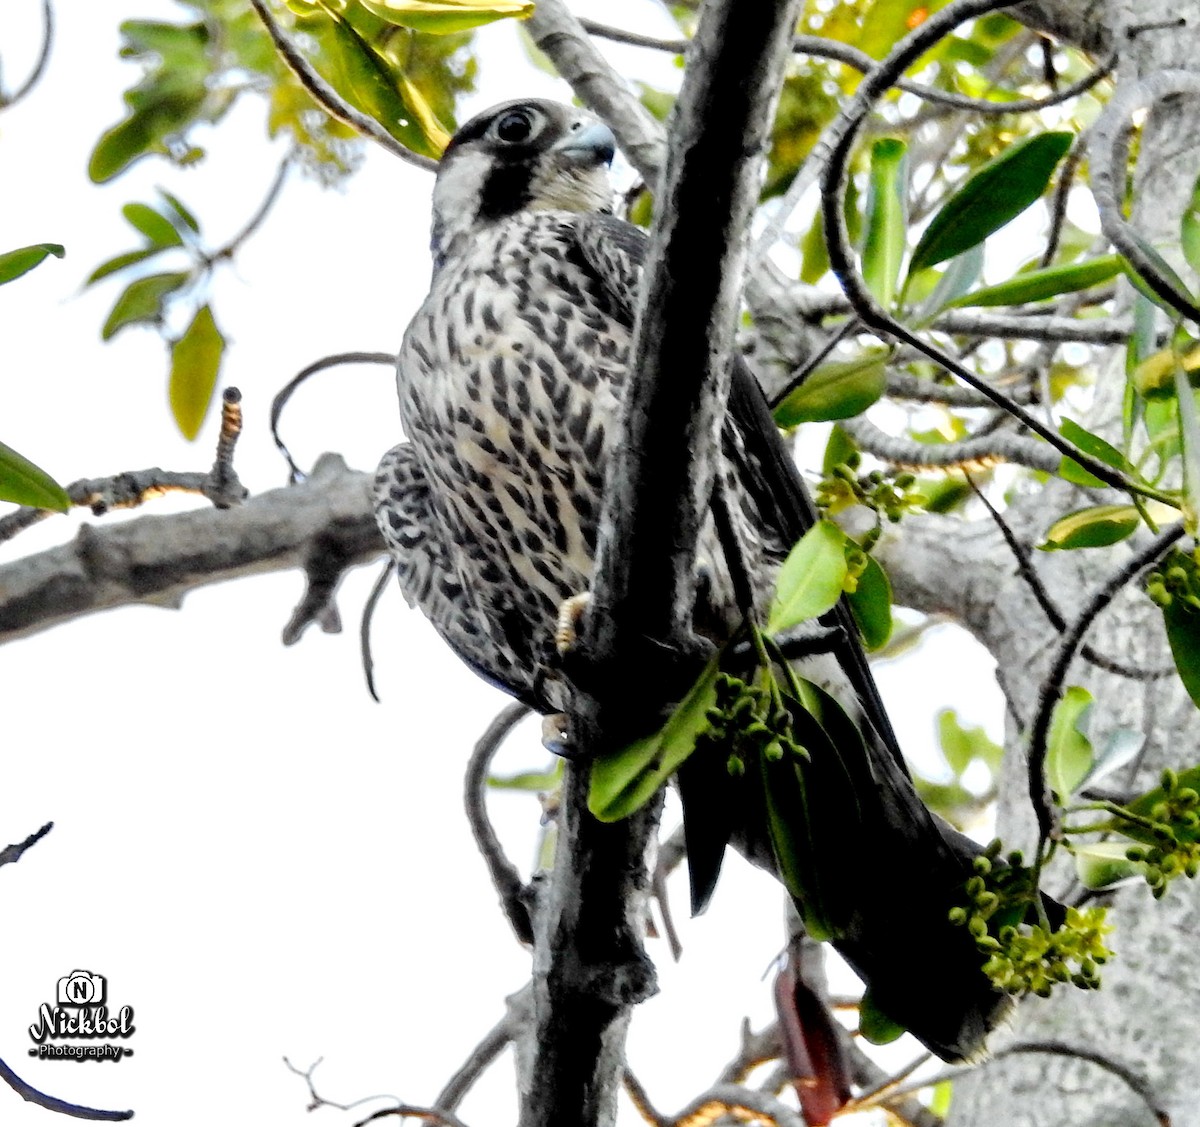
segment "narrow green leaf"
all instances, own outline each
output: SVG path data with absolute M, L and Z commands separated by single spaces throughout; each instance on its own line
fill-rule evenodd
M 161 188 L 157 188 L 159 194 L 168 205 L 177 218 L 189 229 L 195 234 L 200 234 L 199 222 L 191 211 L 175 196 Z
M 1175 665 L 1185 689 L 1195 704 L 1200 708 L 1200 612 L 1175 597 L 1163 610 L 1165 627 Z
M 707 711 L 716 704 L 715 687 L 720 655 L 715 655 L 660 731 L 636 741 L 617 753 L 598 758 L 592 766 L 588 800 L 589 811 L 601 821 L 612 822 L 629 816 L 648 801 L 694 750 L 696 737 L 708 727 Z
M 892 590 L 886 572 L 874 557 L 868 555 L 866 569 L 858 576 L 855 590 L 847 594 L 847 600 L 867 650 L 874 651 L 883 647 L 890 639 L 893 627 L 892 610 Z
M 1054 709 L 1047 744 L 1046 772 L 1049 783 L 1059 802 L 1065 804 L 1091 768 L 1093 757 L 1092 745 L 1086 734 L 1086 727 L 1093 704 L 1092 694 L 1078 686 L 1069 686 Z
M 885 308 L 891 308 L 895 300 L 898 280 L 906 246 L 907 222 L 907 145 L 900 139 L 882 138 L 875 141 L 872 147 L 862 258 L 863 277 L 870 291 Z
M 421 32 L 433 34 L 453 34 L 507 18 L 527 19 L 532 14 L 535 6 L 532 0 L 417 0 L 361 0 L 365 8 L 383 20 Z
M 1078 846 L 1073 850 L 1076 873 L 1084 887 L 1095 891 L 1113 888 L 1129 881 L 1142 879 L 1147 869 L 1146 863 L 1129 860 L 1126 855 L 1128 845 L 1119 841 L 1101 841 Z
M 1124 455 L 1107 441 L 1087 430 L 1069 418 L 1064 418 L 1060 426 L 1060 433 L 1081 450 L 1118 470 L 1136 476 L 1136 470 Z M 1070 457 L 1063 457 L 1058 469 L 1058 475 L 1068 482 L 1091 488 L 1103 488 L 1106 484 Z
M 1167 262 L 1153 245 L 1133 229 L 1128 229 L 1127 234 L 1153 266 L 1163 282 L 1173 291 L 1180 303 L 1195 305 L 1195 298 L 1190 289 L 1171 265 Z M 1181 311 L 1169 301 L 1155 292 L 1129 260 L 1125 260 L 1125 273 L 1136 290 L 1174 319 L 1178 317 Z
M 1044 551 L 1104 547 L 1114 544 L 1130 536 L 1140 524 L 1140 514 L 1134 505 L 1108 505 L 1084 508 L 1057 520 L 1047 532 L 1045 542 L 1037 547 Z
M 1113 254 L 1063 266 L 1055 266 L 1018 274 L 1004 282 L 969 293 L 949 303 L 955 307 L 1015 305 L 1045 300 L 1062 294 L 1080 291 L 1110 280 L 1124 269 L 1124 259 L 1119 255 Z
M 164 216 L 147 205 L 135 202 L 124 205 L 121 213 L 135 229 L 145 236 L 152 246 L 158 248 L 167 248 L 182 245 L 182 238 L 172 223 Z
M 33 507 L 66 513 L 72 505 L 66 491 L 50 475 L 7 445 L 0 443 L 0 500 Z
M 929 295 L 911 315 L 908 321 L 915 327 L 924 327 L 939 313 L 968 291 L 975 283 L 981 274 L 984 260 L 984 244 L 978 244 L 951 259 L 941 274 Z M 910 292 L 914 278 L 910 275 L 906 287 L 906 293 Z
M 1185 259 L 1194 271 L 1200 275 L 1200 177 L 1194 184 L 1193 192 L 1190 202 L 1181 219 L 1181 246 Z
M 27 246 L 0 255 L 0 285 L 10 282 L 33 269 L 51 255 L 62 259 L 66 253 L 62 245 L 57 244 L 44 243 Z
M 921 237 L 910 261 L 909 274 L 951 258 L 984 240 L 1033 204 L 1044 192 L 1057 165 L 1072 144 L 1073 134 L 1065 132 L 1047 132 L 1023 140 L 989 162 L 967 180 L 939 210 Z
M 766 628 L 768 633 L 778 634 L 824 613 L 836 604 L 841 595 L 847 572 L 845 556 L 846 536 L 838 526 L 827 520 L 822 520 L 812 527 L 793 548 L 779 571 L 775 596 Z
M 117 299 L 104 324 L 101 335 L 103 340 L 108 341 L 121 329 L 133 324 L 144 323 L 155 323 L 161 320 L 164 300 L 171 293 L 183 286 L 191 276 L 187 271 L 152 275 L 132 281 Z
M 838 420 L 859 414 L 878 400 L 886 389 L 886 360 L 889 354 L 887 349 L 872 349 L 850 360 L 829 362 L 818 367 L 775 410 L 775 419 L 779 426 L 786 428 L 805 422 Z
M 216 326 L 210 307 L 204 304 L 197 312 L 185 333 L 172 347 L 172 358 L 169 388 L 169 400 L 173 416 L 180 430 L 186 438 L 193 441 L 199 432 L 212 399 L 216 385 L 225 341 Z
M 800 249 L 802 254 L 800 280 L 806 284 L 813 285 L 829 271 L 830 265 L 827 247 L 824 234 L 822 210 L 818 208 L 808 229 L 801 241 Z
M 538 772 L 529 771 L 505 776 L 490 775 L 487 780 L 487 785 L 491 788 L 499 790 L 513 790 L 533 792 L 547 792 L 556 788 L 561 781 L 563 770 L 563 759 L 557 758 L 551 767 L 544 771 Z
M 118 255 L 101 264 L 89 275 L 84 284 L 87 287 L 131 265 L 136 264 L 162 252 L 166 248 L 151 246 Z
M 846 463 L 849 458 L 858 451 L 858 446 L 845 430 L 836 422 L 830 431 L 823 456 L 822 465 L 822 474 L 829 475 L 835 466 Z

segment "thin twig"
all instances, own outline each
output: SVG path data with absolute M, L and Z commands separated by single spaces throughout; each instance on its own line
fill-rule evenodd
M 355 1127 L 361 1127 L 365 1124 L 388 1117 L 397 1116 L 405 1118 L 415 1118 L 447 1127 L 465 1127 L 464 1122 L 451 1113 L 435 1108 L 427 1108 L 414 1105 L 402 1104 L 395 1107 L 381 1109 L 356 1122 Z
M 699 1096 L 674 1118 L 667 1121 L 672 1127 L 707 1127 L 724 1114 L 741 1119 L 756 1118 L 778 1127 L 804 1127 L 804 1122 L 798 1113 L 767 1093 L 730 1085 L 720 1085 Z
M 1038 264 L 1039 268 L 1046 268 L 1052 263 L 1058 251 L 1066 218 L 1067 206 L 1076 175 L 1082 162 L 1085 147 L 1078 137 L 1063 161 L 1056 185 L 1050 209 L 1050 227 L 1043 252 Z
M 516 1037 L 511 1012 L 507 1014 L 483 1037 L 460 1067 L 446 1083 L 434 1102 L 434 1107 L 453 1113 L 474 1084 Z
M 266 219 L 279 197 L 294 159 L 294 153 L 289 153 L 280 163 L 270 186 L 259 207 L 241 230 L 237 233 L 223 246 L 208 257 L 209 263 L 233 257 L 244 242 L 254 234 Z
M 1063 634 L 1039 692 L 1038 708 L 1032 723 L 1029 746 L 1028 773 L 1029 795 L 1036 813 L 1041 841 L 1038 848 L 1057 833 L 1057 812 L 1050 795 L 1046 775 L 1047 740 L 1053 711 L 1061 695 L 1066 674 L 1085 633 L 1120 590 L 1143 570 L 1160 557 L 1185 534 L 1185 526 L 1181 522 L 1168 528 L 1134 555 L 1097 590 Z
M 54 35 L 54 15 L 51 0 L 42 0 L 43 36 L 38 56 L 33 69 L 23 84 L 9 96 L 0 91 L 0 111 L 9 108 L 24 98 L 41 79 L 49 61 Z
M 718 1078 L 718 1084 L 742 1084 L 752 1071 L 763 1064 L 778 1059 L 783 1051 L 779 1022 L 773 1022 L 757 1033 L 752 1030 L 748 1019 L 743 1019 L 740 1031 L 740 1044 L 738 1054 L 724 1066 Z
M 318 1058 L 306 1069 L 302 1069 L 293 1064 L 288 1057 L 284 1055 L 283 1062 L 290 1071 L 304 1079 L 309 1091 L 310 1102 L 306 1110 L 312 1111 L 324 1106 L 345 1111 L 375 1100 L 386 1099 L 398 1104 L 402 1102 L 392 1094 L 378 1094 L 361 1097 L 347 1103 L 337 1103 L 317 1093 L 313 1077 L 315 1070 L 323 1061 L 323 1057 Z
M 1169 96 L 1181 94 L 1200 95 L 1200 76 L 1181 70 L 1157 71 L 1136 82 L 1122 83 L 1108 103 L 1093 127 L 1088 147 L 1091 189 L 1100 215 L 1102 231 L 1130 263 L 1149 288 L 1164 302 L 1193 322 L 1200 323 L 1200 308 L 1161 271 L 1159 263 L 1148 251 L 1147 245 L 1124 216 L 1122 205 L 1126 187 L 1127 140 L 1132 127 L 1131 117 L 1138 110 L 1166 100 Z
M 787 383 L 769 400 L 772 411 L 776 408 L 807 380 L 816 369 L 834 350 L 841 342 L 858 328 L 859 323 L 857 317 L 850 317 L 831 332 L 825 341 L 805 362 L 802 367 L 791 375 Z
M 360 655 L 368 692 L 376 703 L 380 702 L 374 679 L 374 662 L 371 645 L 370 629 L 374 614 L 379 602 L 396 567 L 395 560 L 389 557 L 380 572 L 364 605 L 360 623 Z
M 435 171 L 438 165 L 436 160 L 413 152 L 396 140 L 379 122 L 350 105 L 316 70 L 287 36 L 272 15 L 264 0 L 249 0 L 252 6 L 267 30 L 281 57 L 314 100 L 329 114 L 351 126 L 409 164 L 427 171 Z
M 645 1122 L 654 1127 L 670 1127 L 673 1121 L 669 1118 L 662 1115 L 653 1105 L 644 1087 L 627 1065 L 622 1072 L 622 1084 L 635 1109 Z
M 48 834 L 53 827 L 54 822 L 48 822 L 39 829 L 31 834 L 21 842 L 12 844 L 0 851 L 0 866 L 17 862 L 27 850 Z
M 1060 633 L 1066 629 L 1066 620 L 1033 567 L 1028 549 L 1018 541 L 1014 532 L 969 473 L 964 473 L 967 483 L 993 520 L 1015 559 L 1020 577 L 1025 581 L 1052 626 Z M 1176 670 L 1174 665 L 1148 670 L 1128 665 L 1116 659 L 1100 653 L 1086 643 L 1080 647 L 1080 655 L 1089 663 L 1116 675 L 1139 681 L 1149 681 L 1174 675 Z
M 515 726 L 530 710 L 525 704 L 515 702 L 509 704 L 494 718 L 477 743 L 468 762 L 464 783 L 464 803 L 472 834 L 485 862 L 504 911 L 519 941 L 525 944 L 533 943 L 533 929 L 526 897 L 527 891 L 518 870 L 508 859 L 487 815 L 486 804 L 487 782 L 490 765 L 501 745 Z
M 960 23 L 1006 6 L 1001 0 L 954 0 L 905 37 L 881 64 L 866 75 L 855 96 L 828 129 L 814 151 L 829 151 L 822 178 L 822 202 L 825 232 L 831 267 L 856 312 L 871 329 L 909 344 L 990 399 L 1065 456 L 1069 456 L 1106 483 L 1127 492 L 1140 492 L 1149 496 L 1157 494 L 1080 449 L 957 360 L 901 324 L 876 301 L 855 266 L 843 207 L 849 162 L 856 135 L 875 102 L 913 61 Z
M 342 364 L 382 364 L 396 366 L 396 353 L 354 351 L 330 355 L 322 358 L 305 367 L 278 392 L 272 402 L 269 421 L 272 436 L 278 450 L 289 466 L 289 483 L 293 484 L 304 480 L 306 475 L 298 466 L 280 436 L 279 426 L 283 409 L 294 393 L 310 376 Z
M 898 88 L 928 101 L 958 109 L 990 114 L 1037 112 L 1061 103 L 1086 92 L 1110 73 L 1118 60 L 1114 51 L 1109 57 L 1078 81 L 1045 97 L 1000 101 L 957 94 L 903 78 L 896 83 Z M 878 61 L 865 52 L 846 44 L 812 35 L 796 35 L 793 41 L 793 52 L 843 63 L 862 73 L 868 72 Z M 589 34 L 615 42 L 677 54 L 686 54 L 691 42 L 685 38 L 661 38 L 628 31 L 582 17 L 579 22 Z
M 19 1077 L 4 1061 L 0 1059 L 0 1078 L 4 1081 L 26 1101 L 54 1112 L 76 1118 L 97 1121 L 124 1121 L 132 1118 L 134 1114 L 133 1110 L 115 1111 L 95 1109 L 67 1102 L 42 1092 Z

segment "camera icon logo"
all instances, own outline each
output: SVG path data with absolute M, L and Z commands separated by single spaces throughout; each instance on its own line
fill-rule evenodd
M 104 1002 L 106 981 L 103 976 L 84 970 L 74 970 L 67 976 L 57 980 L 57 1005 L 76 1006 L 96 1006 Z

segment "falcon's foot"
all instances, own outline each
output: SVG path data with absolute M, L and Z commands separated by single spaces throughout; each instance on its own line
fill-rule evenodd
M 565 656 L 575 645 L 578 635 L 578 627 L 591 600 L 590 592 L 583 592 L 565 599 L 558 608 L 554 637 L 556 651 L 561 656 Z
M 569 729 L 569 717 L 564 713 L 552 713 L 542 716 L 542 733 L 541 737 L 543 745 L 550 752 L 561 757 L 569 758 L 572 750 Z

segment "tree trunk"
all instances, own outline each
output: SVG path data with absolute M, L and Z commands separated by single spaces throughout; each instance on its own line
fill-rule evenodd
M 1010 1037 L 995 1039 L 1002 1056 L 956 1083 L 951 1122 L 957 1127 L 990 1127 L 994 1124 L 1130 1127 L 1158 1122 L 1200 1124 L 1193 1084 L 1200 1066 L 1195 1014 L 1200 1010 L 1200 886 L 1180 879 L 1157 904 L 1143 884 L 1119 891 L 1110 910 L 1116 959 L 1103 968 L 1103 987 L 1097 994 L 1060 986 L 1052 1000 L 1029 999 L 1019 1010 L 1012 1035 L 1020 1042 L 1038 1041 L 1083 1050 L 1090 1059 L 1054 1052 L 1003 1054 Z M 899 602 L 952 612 L 994 655 L 1010 709 L 998 831 L 1007 845 L 1030 849 L 1036 832 L 1027 789 L 1024 746 L 1042 678 L 1057 637 L 1013 567 L 1011 553 L 991 527 L 971 526 L 948 541 L 944 524 L 931 520 L 913 524 L 890 550 Z M 1200 747 L 1200 718 L 1176 676 L 1144 681 L 1112 675 L 1077 657 L 1066 683 L 1085 685 L 1097 700 L 1090 733 L 1098 749 L 1117 728 L 1145 733 L 1146 743 L 1134 775 L 1124 769 L 1112 783 L 1139 793 L 1154 786 L 1163 767 L 1194 764 Z M 1142 133 L 1133 220 L 1138 231 L 1167 254 L 1179 244 L 1179 219 L 1189 200 L 1200 162 L 1200 101 L 1178 98 L 1156 107 Z M 1170 0 L 1115 0 L 1090 7 L 1098 23 L 1079 39 L 1086 46 L 1105 41 L 1120 45 L 1119 83 L 1129 83 L 1168 67 L 1195 72 L 1200 64 L 1200 26 L 1191 8 L 1188 26 L 1146 27 L 1176 21 L 1185 7 Z M 1148 670 L 1171 666 L 1158 610 L 1137 590 L 1127 590 L 1099 619 L 1086 639 L 1096 651 Z M 1126 547 L 1110 550 L 1035 554 L 1034 565 L 1068 619 L 1130 552 Z M 1056 515 L 1093 502 L 1059 482 L 1012 505 L 1007 516 L 1023 543 L 1034 546 Z M 1123 376 L 1123 349 L 1102 358 L 1099 391 L 1085 426 L 1102 432 L 1117 429 Z M 1065 866 L 1051 875 L 1050 891 L 1065 892 L 1072 882 Z M 1056 5 L 1047 2 L 1022 6 L 1045 17 Z

